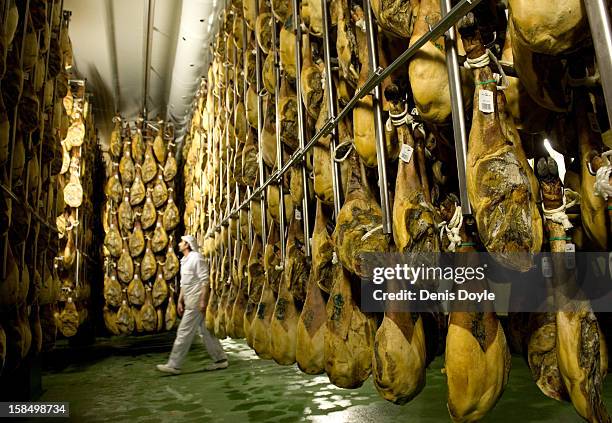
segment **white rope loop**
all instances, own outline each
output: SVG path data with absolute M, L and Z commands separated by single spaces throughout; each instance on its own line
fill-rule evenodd
M 495 64 L 499 71 L 499 73 L 495 73 L 494 77 L 496 81 L 498 90 L 504 90 L 509 87 L 509 82 L 507 77 L 500 63 L 495 55 L 488 48 L 484 54 L 476 58 L 467 58 L 463 66 L 467 69 L 476 69 L 485 67 L 490 65 L 492 60 Z
M 406 103 L 404 109 L 401 113 L 396 114 L 390 111 L 389 112 L 389 118 L 386 122 L 394 125 L 392 126 L 399 127 L 405 125 L 414 125 L 415 121 L 414 117 L 411 114 Z
M 455 252 L 456 248 L 461 242 L 460 230 L 463 223 L 463 217 L 462 210 L 461 206 L 456 204 L 455 212 L 449 222 L 445 221 L 438 224 L 438 228 L 440 229 L 440 236 L 442 241 L 445 234 L 450 242 L 450 244 L 448 248 L 450 252 Z
M 383 225 L 379 225 L 365 233 L 361 238 L 361 241 L 365 241 L 370 237 L 376 232 L 383 229 Z
M 342 142 L 335 147 L 334 154 L 334 161 L 338 163 L 340 163 L 346 160 L 349 156 L 353 149 L 353 144 L 351 140 L 346 141 Z M 342 157 L 338 158 L 337 154 L 340 148 L 341 148 L 347 145 L 349 145 L 349 147 L 346 152 Z
M 575 205 L 580 203 L 580 194 L 568 188 L 564 189 L 563 203 L 560 207 L 553 209 L 547 209 L 542 205 L 543 214 L 545 219 L 561 225 L 562 225 L 565 230 L 569 230 L 573 227 L 565 211 Z
M 612 150 L 602 153 L 602 158 L 607 164 L 598 169 L 596 175 L 596 180 L 594 184 L 594 191 L 595 195 L 599 196 L 606 200 L 610 197 L 612 197 L 612 186 L 610 183 L 610 176 L 612 173 L 612 165 L 610 161 L 610 157 L 612 156 Z

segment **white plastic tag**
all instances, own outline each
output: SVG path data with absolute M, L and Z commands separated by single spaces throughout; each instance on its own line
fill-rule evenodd
M 414 150 L 410 145 L 406 144 L 402 144 L 401 150 L 400 153 L 399 158 L 406 163 L 409 163 L 411 159 Z
M 567 243 L 565 246 L 565 265 L 566 269 L 570 270 L 574 269 L 576 265 L 575 260 L 575 244 L 571 243 Z
M 587 114 L 590 125 L 592 131 L 597 133 L 601 133 L 601 129 L 597 120 L 596 115 L 592 112 L 588 112 Z
M 493 92 L 489 90 L 479 90 L 479 110 L 484 113 L 494 113 L 494 99 Z
M 545 278 L 552 278 L 553 274 L 552 262 L 551 261 L 550 257 L 542 257 L 542 273 Z
M 302 218 L 302 216 L 300 210 L 296 209 L 295 210 L 295 219 L 297 220 L 301 220 Z

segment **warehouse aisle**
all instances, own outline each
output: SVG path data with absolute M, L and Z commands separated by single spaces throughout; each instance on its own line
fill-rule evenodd
M 46 372 L 43 377 L 44 394 L 39 401 L 70 401 L 72 421 L 157 422 L 174 421 L 239 422 L 392 422 L 403 421 L 428 423 L 449 421 L 445 401 L 445 380 L 441 370 L 443 359 L 439 356 L 428 371 L 426 388 L 418 397 L 406 406 L 397 406 L 381 400 L 370 379 L 358 390 L 344 390 L 331 385 L 325 376 L 311 376 L 303 374 L 295 366 L 281 367 L 270 361 L 258 359 L 244 341 L 224 340 L 224 346 L 230 358 L 231 366 L 226 371 L 206 372 L 201 370 L 209 360 L 204 349 L 199 343 L 192 348 L 184 368 L 184 374 L 177 376 L 160 375 L 153 367 L 167 358 L 167 352 L 160 351 L 168 347 L 171 339 L 166 337 L 164 345 L 157 345 L 157 351 L 133 355 L 115 355 L 69 365 L 64 368 Z M 579 420 L 570 403 L 560 404 L 543 396 L 530 378 L 527 368 L 521 358 L 514 356 L 510 383 L 499 403 L 484 421 L 489 422 L 575 422 Z M 607 383 L 604 395 L 608 406 L 612 405 L 612 384 Z M 115 343 L 126 342 L 116 337 Z

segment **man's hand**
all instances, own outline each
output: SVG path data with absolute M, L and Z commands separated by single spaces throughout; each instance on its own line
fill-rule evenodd
M 181 291 L 178 302 L 177 309 L 178 315 L 181 316 L 183 315 L 185 308 L 184 297 Z

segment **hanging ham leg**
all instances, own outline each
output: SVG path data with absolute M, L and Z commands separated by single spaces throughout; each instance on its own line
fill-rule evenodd
M 602 388 L 603 376 L 607 371 L 607 349 L 597 321 L 588 301 L 576 299 L 571 305 L 572 311 L 560 311 L 556 313 L 556 348 L 558 367 L 562 381 L 577 412 L 581 417 L 590 422 L 611 422 L 602 398 Z M 541 174 L 546 174 L 547 179 L 542 183 L 543 203 L 546 209 L 554 209 L 562 205 L 563 192 L 561 183 L 556 173 L 556 166 L 549 162 L 546 166 L 540 162 L 538 168 Z M 555 276 L 553 280 L 553 291 L 558 307 L 563 300 L 562 296 L 564 291 L 573 287 L 564 264 L 564 257 L 553 256 L 553 265 Z M 547 227 L 551 241 L 551 252 L 562 253 L 566 251 L 566 233 L 563 225 L 547 219 Z
M 495 313 L 491 312 L 452 312 L 449 316 L 449 327 L 446 339 L 445 360 L 445 370 L 448 386 L 448 409 L 453 422 L 472 422 L 479 421 L 495 406 L 507 384 L 510 368 L 510 353 L 502 326 Z M 460 234 L 466 245 L 457 247 L 457 252 L 475 252 L 475 248 L 468 245 L 475 240 L 466 234 L 464 225 Z M 450 219 L 450 212 L 445 218 Z
M 375 337 L 373 364 L 373 373 L 375 386 L 383 398 L 397 404 L 405 404 L 419 394 L 425 385 L 426 353 L 425 336 L 422 317 L 417 313 L 386 312 Z M 400 158 L 393 209 L 393 231 L 395 242 L 399 252 L 433 252 L 439 250 L 438 236 L 433 220 L 432 208 L 425 200 L 416 164 L 417 158 L 414 152 L 415 144 L 408 125 L 404 123 L 396 128 L 399 141 L 410 153 Z M 401 101 L 398 89 L 393 86 L 385 91 L 385 95 L 391 102 L 391 111 L 396 114 L 402 113 L 405 104 Z
M 535 200 L 536 196 L 523 160 L 524 153 L 520 151 L 521 147 L 505 136 L 500 121 L 500 116 L 495 97 L 505 95 L 496 90 L 491 67 L 485 66 L 474 70 L 476 86 L 472 126 L 470 133 L 467 158 L 467 180 L 469 197 L 473 207 L 479 233 L 484 245 L 488 251 L 496 253 L 496 257 L 502 259 L 504 265 L 517 270 L 528 270 L 531 266 L 531 258 L 516 253 L 539 251 L 542 240 L 542 224 Z M 461 22 L 460 29 L 468 58 L 477 59 L 485 54 L 485 49 L 473 14 L 469 13 Z M 511 121 L 506 125 L 514 125 Z
M 338 262 L 334 265 L 333 274 L 334 284 L 327 305 L 327 330 L 325 334 L 325 370 L 332 384 L 344 388 L 359 388 L 371 373 L 373 345 L 375 330 L 375 323 L 371 317 L 361 312 L 353 295 L 350 278 L 350 273 Z
M 300 369 L 304 372 L 310 374 L 319 374 L 324 372 L 324 339 L 326 328 L 326 301 L 321 286 L 329 288 L 331 282 L 332 254 L 331 240 L 326 228 L 326 220 L 321 201 L 317 199 L 317 205 L 315 223 L 312 239 L 312 264 L 309 276 L 305 302 L 297 324 L 296 360 Z

